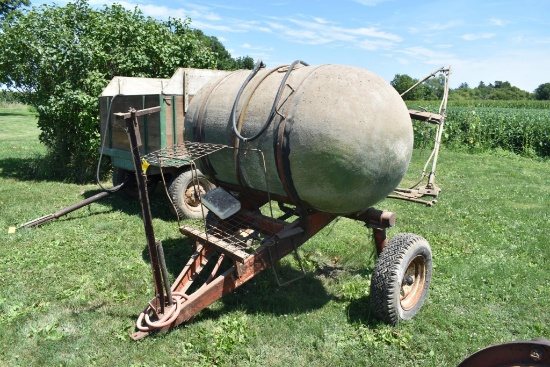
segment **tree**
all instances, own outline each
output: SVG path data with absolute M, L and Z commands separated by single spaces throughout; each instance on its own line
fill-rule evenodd
M 60 174 L 72 173 L 73 178 L 87 179 L 94 170 L 98 155 L 99 137 L 98 97 L 105 86 L 116 75 L 143 77 L 170 77 L 177 67 L 215 68 L 215 55 L 189 28 L 190 20 L 170 19 L 166 21 L 158 21 L 144 15 L 137 9 L 130 11 L 117 4 L 96 10 L 90 8 L 86 0 L 79 0 L 63 7 L 44 5 L 26 12 L 8 21 L 4 20 L 0 25 L 0 81 L 11 90 L 20 92 L 25 102 L 35 107 L 38 112 L 38 125 L 41 130 L 40 139 L 49 149 L 50 155 L 61 169 Z
M 512 88 L 511 84 L 507 81 L 504 82 L 500 81 L 495 81 L 494 88 L 498 88 L 507 89 Z
M 246 69 L 250 70 L 254 68 L 255 64 L 254 60 L 251 56 L 247 56 L 245 57 L 239 57 L 235 59 L 236 63 L 236 69 Z
M 404 74 L 396 74 L 394 78 L 390 83 L 397 91 L 400 95 L 406 91 L 416 83 L 418 82 L 418 79 L 414 79 L 408 75 Z M 424 94 L 417 88 L 416 88 L 403 95 L 403 100 L 419 100 L 423 99 Z
M 538 100 L 550 100 L 550 83 L 546 83 L 539 85 L 535 90 L 535 98 Z
M 443 75 L 439 75 L 438 77 L 428 79 L 423 83 L 403 95 L 403 100 L 438 100 L 443 97 L 445 80 Z M 400 94 L 402 94 L 419 81 L 405 74 L 396 74 L 394 78 L 390 83 Z
M 30 4 L 30 0 L 0 0 L 0 20 L 3 20 L 6 16 L 6 15 L 15 10 L 23 6 L 29 6 Z
M 430 78 L 423 83 L 424 90 L 424 94 L 423 99 L 426 100 L 439 100 L 443 97 L 445 84 L 445 79 L 444 75 L 440 74 L 438 76 Z
M 193 31 L 217 56 L 217 61 L 216 65 L 217 69 L 221 70 L 254 69 L 254 59 L 248 56 L 244 57 L 233 58 L 222 43 L 214 36 L 208 36 L 204 34 L 201 30 L 195 29 Z

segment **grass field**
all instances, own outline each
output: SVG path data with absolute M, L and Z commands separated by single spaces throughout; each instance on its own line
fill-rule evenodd
M 494 343 L 550 336 L 550 251 L 548 247 L 550 210 L 550 161 L 531 160 L 498 150 L 476 156 L 442 149 L 437 181 L 443 190 L 438 204 L 432 208 L 388 199 L 376 207 L 397 212 L 398 222 L 388 233 L 413 232 L 425 237 L 432 246 L 435 267 L 430 293 L 422 311 L 412 320 L 392 327 L 376 321 L 369 313 L 369 283 L 375 260 L 369 231 L 358 223 L 344 218 L 325 229 L 299 249 L 309 274 L 303 279 L 279 289 L 270 270 L 199 314 L 193 323 L 135 343 L 129 338 L 139 313 L 153 296 L 153 286 L 139 204 L 113 196 L 41 227 L 8 234 L 8 228 L 62 208 L 99 192 L 97 185 L 76 185 L 48 175 L 41 159 L 46 150 L 39 144 L 35 116 L 24 107 L 0 108 L 0 330 L 0 366 L 366 366 L 455 366 L 471 353 Z M 157 238 L 163 241 L 170 274 L 176 277 L 190 253 L 190 243 L 180 235 L 160 189 L 151 200 Z M 276 269 L 287 280 L 299 274 L 297 265 L 288 257 Z M 417 174 L 428 151 L 415 151 L 409 181 Z

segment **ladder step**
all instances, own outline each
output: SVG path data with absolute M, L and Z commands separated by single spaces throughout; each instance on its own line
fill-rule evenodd
M 437 124 L 441 124 L 441 122 L 443 118 L 441 115 L 423 111 L 412 110 L 408 110 L 411 118 L 416 120 L 425 121 L 429 123 Z
M 228 256 L 234 260 L 238 261 L 242 263 L 246 258 L 250 256 L 247 252 L 243 251 L 240 247 L 229 243 L 223 240 L 212 235 L 208 235 L 203 231 L 198 230 L 189 226 L 180 226 L 180 232 L 184 235 L 191 237 L 202 242 L 204 242 L 212 246 L 222 253 L 226 254 Z

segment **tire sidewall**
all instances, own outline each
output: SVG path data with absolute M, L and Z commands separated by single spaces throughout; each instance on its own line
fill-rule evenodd
M 416 315 L 422 307 L 427 295 L 431 281 L 433 267 L 431 250 L 429 245 L 425 239 L 419 237 L 411 243 L 399 264 L 396 264 L 397 268 L 397 280 L 392 291 L 394 307 L 397 310 L 399 319 L 404 320 L 410 319 Z M 422 293 L 417 303 L 413 307 L 408 310 L 404 310 L 401 305 L 400 295 L 400 291 L 404 276 L 410 262 L 418 256 L 422 256 L 424 260 L 426 269 L 425 282 L 423 286 Z
M 185 218 L 194 219 L 199 219 L 203 217 L 203 209 L 201 209 L 201 204 L 195 207 L 187 203 L 186 192 L 194 183 L 194 177 L 198 179 L 198 184 L 202 186 L 207 191 L 209 191 L 215 187 L 200 171 L 196 171 L 196 175 L 191 169 L 180 173 L 176 176 L 170 185 L 169 191 L 173 203 L 176 208 L 178 215 Z M 208 210 L 204 207 L 204 214 L 207 214 Z

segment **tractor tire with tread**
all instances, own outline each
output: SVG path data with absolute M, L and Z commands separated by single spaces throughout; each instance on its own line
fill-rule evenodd
M 399 233 L 390 240 L 378 258 L 371 280 L 370 289 L 371 309 L 376 317 L 388 323 L 394 325 L 403 320 L 411 319 L 419 312 L 427 296 L 432 274 L 432 255 L 430 245 L 423 237 L 410 233 Z

